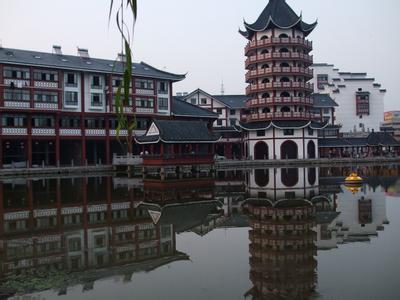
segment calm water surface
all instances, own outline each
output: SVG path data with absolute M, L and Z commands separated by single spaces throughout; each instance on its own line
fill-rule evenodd
M 128 179 L 108 176 L 16 179 L 0 180 L 0 285 L 1 299 L 400 299 L 399 283 L 400 273 L 400 166 L 360 167 L 359 172 L 367 180 L 365 185 L 350 188 L 343 185 L 344 175 L 348 174 L 350 168 L 305 168 L 218 172 L 214 178 L 188 178 L 172 181 Z

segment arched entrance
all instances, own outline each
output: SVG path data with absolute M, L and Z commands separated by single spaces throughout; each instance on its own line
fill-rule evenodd
M 292 187 L 296 185 L 298 183 L 299 179 L 299 169 L 297 168 L 284 168 L 286 169 L 281 169 L 281 182 L 287 187 Z
M 316 147 L 314 141 L 309 141 L 308 146 L 307 144 L 307 149 L 308 157 L 309 159 L 313 159 L 316 158 Z
M 255 182 L 258 186 L 259 187 L 265 187 L 268 185 L 269 181 L 269 170 L 267 169 L 256 169 L 255 172 Z
M 308 171 L 308 180 L 310 185 L 314 185 L 316 181 L 316 168 L 309 168 Z
M 255 160 L 264 160 L 269 159 L 268 149 L 268 145 L 264 142 L 261 141 L 257 143 L 256 144 L 254 147 L 254 156 Z
M 281 159 L 297 159 L 298 157 L 298 148 L 296 143 L 292 141 L 285 141 L 281 146 Z

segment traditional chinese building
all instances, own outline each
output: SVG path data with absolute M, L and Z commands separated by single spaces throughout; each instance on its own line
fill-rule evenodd
M 318 146 L 317 131 L 326 125 L 313 120 L 313 100 L 311 96 L 313 85 L 307 82 L 314 77 L 310 67 L 313 61 L 311 54 L 312 43 L 306 39 L 318 23 L 306 24 L 289 6 L 284 0 L 270 0 L 268 4 L 255 23 L 251 24 L 244 22 L 245 30 L 240 32 L 249 42 L 245 48 L 245 54 L 247 58 L 245 64 L 247 70 L 246 81 L 249 85 L 246 89 L 246 93 L 249 98 L 247 105 L 250 111 L 245 122 L 241 122 L 240 126 L 246 131 L 245 138 L 245 147 L 247 151 L 247 156 L 256 159 L 304 159 L 317 157 L 317 150 Z
M 92 58 L 86 49 L 79 49 L 76 56 L 63 54 L 60 46 L 54 46 L 52 53 L 4 48 L 0 48 L 0 167 L 22 167 L 97 164 L 110 164 L 113 155 L 122 153 L 121 146 L 116 137 L 117 118 L 115 112 L 115 93 L 121 82 L 125 58 L 120 55 L 118 61 Z M 130 90 L 130 100 L 123 109 L 130 118 L 136 115 L 137 127 L 134 135 L 143 135 L 148 128 L 153 118 L 191 118 L 204 119 L 215 118 L 208 111 L 198 112 L 199 108 L 189 105 L 182 106 L 179 102 L 175 110 L 172 94 L 173 83 L 182 80 L 185 76 L 162 71 L 142 62 L 133 64 L 132 86 Z M 126 136 L 128 132 L 121 130 L 120 137 Z M 138 153 L 139 149 L 134 146 L 134 152 Z

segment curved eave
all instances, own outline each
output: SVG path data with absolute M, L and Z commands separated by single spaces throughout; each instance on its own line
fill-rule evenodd
M 312 32 L 314 30 L 318 23 L 318 21 L 313 22 L 315 23 L 310 24 L 303 22 L 301 17 L 295 22 L 293 24 L 285 26 L 281 25 L 280 25 L 271 18 L 270 16 L 265 26 L 257 28 L 258 27 L 254 27 L 254 24 L 249 24 L 245 21 L 244 20 L 244 24 L 246 31 L 243 31 L 239 30 L 239 31 L 244 37 L 249 38 L 249 37 L 256 32 L 261 32 L 266 30 L 270 28 L 289 29 L 296 27 L 303 32 L 306 36 Z
M 151 141 L 142 141 L 138 140 L 135 136 L 135 142 L 142 145 L 143 144 L 156 144 L 160 142 L 162 142 L 166 144 L 183 144 L 192 143 L 196 144 L 197 143 L 201 144 L 212 143 L 216 143 L 218 142 L 223 138 L 219 137 L 218 139 L 206 141 L 169 141 L 165 140 L 160 137 L 157 138 L 157 140 Z
M 268 122 L 270 123 L 266 126 L 264 126 L 257 128 L 251 128 L 244 126 L 247 124 L 240 122 L 239 122 L 238 126 L 244 130 L 247 131 L 251 131 L 266 130 L 270 128 L 272 124 L 272 122 Z
M 318 124 L 322 126 L 318 127 L 315 127 L 312 125 L 317 124 L 317 123 L 316 123 L 310 122 L 310 128 L 313 129 L 319 130 L 324 129 L 330 124 L 327 122 L 322 123 L 318 123 Z
M 181 117 L 199 118 L 218 119 L 218 116 L 214 116 L 198 115 L 191 115 L 179 114 L 171 113 L 172 116 Z
M 283 130 L 286 129 L 302 129 L 308 127 L 311 123 L 311 121 L 310 121 L 304 125 L 300 126 L 279 126 L 273 122 L 272 123 L 272 124 L 275 128 Z
M 150 68 L 159 72 L 166 76 L 164 77 L 169 77 L 168 79 L 174 82 L 175 82 L 181 81 L 187 77 L 185 76 L 189 73 L 181 74 L 176 74 L 164 71 L 156 68 L 142 61 L 142 62 L 139 63 L 149 68 Z

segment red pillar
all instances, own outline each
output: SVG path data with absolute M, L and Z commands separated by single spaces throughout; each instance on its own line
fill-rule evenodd
M 1 134 L 0 136 L 0 168 L 4 167 L 3 166 L 3 140 Z M 1 132 L 1 124 L 0 126 L 0 134 Z
M 4 204 L 3 183 L 4 182 L 0 181 L 0 234 L 2 235 L 4 232 Z
M 27 159 L 28 163 L 28 167 L 31 168 L 32 166 L 32 116 L 30 115 L 28 115 L 27 120 L 28 124 L 27 131 L 27 136 L 26 143 L 27 143 L 26 147 Z
M 55 144 L 56 166 L 59 167 L 60 165 L 60 137 L 59 130 L 60 116 L 57 112 L 55 126 L 55 131 L 56 137 Z
M 86 166 L 86 145 L 85 126 L 85 117 L 84 119 L 85 113 L 85 85 L 84 74 L 82 71 L 80 75 L 81 83 L 81 132 L 82 135 L 81 142 L 82 160 L 81 164 Z
M 110 130 L 109 125 L 109 121 L 108 117 L 105 118 L 106 136 L 105 144 L 106 160 L 106 165 L 110 165 L 111 163 L 110 145 L 110 137 L 109 132 Z

